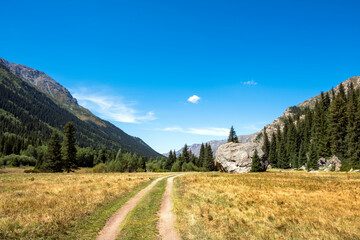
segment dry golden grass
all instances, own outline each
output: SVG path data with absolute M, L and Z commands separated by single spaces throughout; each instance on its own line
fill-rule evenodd
M 154 178 L 158 177 L 163 174 L 150 174 L 142 173 L 122 174 L 118 173 L 100 174 L 83 173 L 61 174 L 19 174 L 19 171 L 10 169 L 2 170 L 9 173 L 0 174 L 0 239 L 19 238 L 29 239 L 44 238 L 55 238 L 80 222 L 88 215 L 94 212 L 97 208 L 126 195 L 134 189 L 149 181 L 149 177 Z
M 184 239 L 360 239 L 360 174 L 336 173 L 319 173 L 291 172 L 277 173 L 273 172 L 235 175 L 217 173 L 195 174 L 187 175 L 177 178 L 175 184 L 175 193 L 176 197 L 174 201 L 175 211 L 177 215 L 177 226 Z

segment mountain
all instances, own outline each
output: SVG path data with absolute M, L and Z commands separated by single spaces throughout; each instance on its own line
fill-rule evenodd
M 258 132 L 251 138 L 251 143 L 245 144 L 227 144 L 219 148 L 216 154 L 216 162 L 223 170 L 237 172 L 243 172 L 239 167 L 250 161 L 249 156 L 252 156 L 254 149 L 258 149 L 259 154 L 266 149 L 266 157 L 263 163 L 264 167 L 270 162 L 271 167 L 284 168 L 306 169 L 310 171 L 316 169 L 323 169 L 327 171 L 335 170 L 336 171 L 340 170 L 347 171 L 360 168 L 360 153 L 359 149 L 360 139 L 360 76 L 356 76 L 346 80 L 330 91 L 320 94 L 296 106 L 290 107 L 284 112 L 282 116 L 276 119 L 265 127 L 269 140 L 264 149 L 264 129 Z
M 28 67 L 23 65 L 8 62 L 4 59 L 0 57 L 0 119 L 1 121 L 0 134 L 13 134 L 26 140 L 35 139 L 42 141 L 47 141 L 53 129 L 61 130 L 68 121 L 73 121 L 77 129 L 77 138 L 78 144 L 82 147 L 105 148 L 115 150 L 120 148 L 124 151 L 137 153 L 141 155 L 156 157 L 161 155 L 155 151 L 138 137 L 134 137 L 129 135 L 109 122 L 101 119 L 94 115 L 88 110 L 79 105 L 76 99 L 72 97 L 69 91 L 43 72 Z
M 272 133 L 276 131 L 276 127 L 279 125 L 282 129 L 284 125 L 284 119 L 288 118 L 289 117 L 293 117 L 297 114 L 304 111 L 306 108 L 313 109 L 315 108 L 315 105 L 318 100 L 319 102 L 321 98 L 321 94 L 320 94 L 307 100 L 295 106 L 290 107 L 286 109 L 284 113 L 280 117 L 276 119 L 271 123 L 265 126 L 267 130 L 268 135 L 271 136 Z M 349 87 L 352 82 L 354 89 L 360 89 L 360 76 L 354 76 L 344 81 L 336 86 L 333 90 L 335 94 L 335 95 L 339 93 L 340 85 L 342 85 L 343 86 L 346 93 L 349 91 Z M 256 133 L 252 136 L 251 142 L 255 142 L 260 140 L 263 133 L 263 130 L 261 130 Z M 332 94 L 330 89 L 329 91 L 324 93 L 329 93 L 331 96 Z
M 210 144 L 214 154 L 215 154 L 217 150 L 219 147 L 227 142 L 227 140 L 213 140 L 205 143 Z M 199 157 L 200 152 L 201 144 L 193 144 L 189 146 L 188 145 L 188 149 L 196 156 Z M 244 143 L 250 142 L 253 136 L 253 134 L 249 135 L 242 135 L 238 136 L 238 138 L 239 142 Z M 182 154 L 183 148 L 179 149 L 181 150 L 176 151 L 176 155 L 178 156 L 178 155 Z M 167 156 L 169 155 L 169 153 L 165 153 L 162 155 Z

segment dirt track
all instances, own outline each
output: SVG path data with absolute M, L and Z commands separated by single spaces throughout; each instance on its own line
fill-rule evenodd
M 157 226 L 159 230 L 160 235 L 162 240 L 181 240 L 180 236 L 179 235 L 174 227 L 174 224 L 176 216 L 172 213 L 173 208 L 173 204 L 171 200 L 172 199 L 172 195 L 173 179 L 179 175 L 171 177 L 166 181 L 168 181 L 165 193 L 163 197 L 163 199 L 160 211 L 160 218 Z
M 166 177 L 162 177 L 155 180 L 148 186 L 142 190 L 132 198 L 119 210 L 113 215 L 109 218 L 104 227 L 99 233 L 99 234 L 96 239 L 99 240 L 115 240 L 118 235 L 120 231 L 120 226 L 124 220 L 127 214 L 135 207 L 137 203 L 155 184 L 159 181 L 169 176 L 164 176 Z

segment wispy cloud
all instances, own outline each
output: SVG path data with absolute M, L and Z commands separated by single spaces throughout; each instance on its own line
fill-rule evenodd
M 249 80 L 251 81 L 242 82 L 243 85 L 258 85 L 258 83 L 253 80 Z
M 229 132 L 229 129 L 223 128 L 217 128 L 213 127 L 205 128 L 186 128 L 186 129 L 176 126 L 174 127 L 169 127 L 161 129 L 161 130 L 165 131 L 178 132 L 192 134 L 198 135 L 217 136 L 228 136 Z
M 198 102 L 201 98 L 196 95 L 192 95 L 194 96 L 189 97 L 187 101 L 192 103 L 197 104 Z
M 142 113 L 134 109 L 133 106 L 134 104 L 125 103 L 121 97 L 112 96 L 104 93 L 94 93 L 92 89 L 82 88 L 77 90 L 72 90 L 74 97 L 78 100 L 81 105 L 98 114 L 104 119 L 109 120 L 120 122 L 131 123 L 140 123 L 156 119 L 154 112 L 150 111 L 146 113 Z

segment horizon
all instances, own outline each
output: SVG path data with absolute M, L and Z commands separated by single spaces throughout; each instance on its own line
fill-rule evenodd
M 2 27 L 7 36 L 0 39 L 1 56 L 8 61 L 18 63 L 44 72 L 70 91 L 80 104 L 105 120 L 109 121 L 130 135 L 138 137 L 161 154 L 189 145 L 227 138 L 229 128 L 233 125 L 238 136 L 255 133 L 281 115 L 286 109 L 328 90 L 351 77 L 359 75 L 357 58 L 360 48 L 357 40 L 360 34 L 357 30 L 360 21 L 356 16 L 356 9 L 360 4 L 355 1 L 325 1 L 291 3 L 285 1 L 248 3 L 239 3 L 235 1 L 227 1 L 220 4 L 214 1 L 178 2 L 137 2 L 125 1 L 109 5 L 109 0 L 103 3 L 92 1 L 83 3 L 37 1 L 33 3 L 19 1 L 4 3 L 4 18 L 13 20 Z

